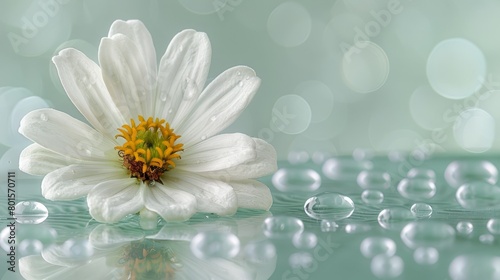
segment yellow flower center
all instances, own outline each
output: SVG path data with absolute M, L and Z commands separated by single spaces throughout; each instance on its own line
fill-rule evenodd
M 136 126 L 134 119 L 130 119 L 130 124 L 126 124 L 119 128 L 120 133 L 115 136 L 116 138 L 121 137 L 126 141 L 123 145 L 115 147 L 123 161 L 123 166 L 128 169 L 130 176 L 151 184 L 156 181 L 161 183 L 161 175 L 165 172 L 172 169 L 176 166 L 174 161 L 181 158 L 178 152 L 183 151 L 183 144 L 174 142 L 182 136 L 176 135 L 170 127 L 169 123 L 162 119 L 149 117 L 146 121 L 145 117 L 138 115 L 139 122 Z

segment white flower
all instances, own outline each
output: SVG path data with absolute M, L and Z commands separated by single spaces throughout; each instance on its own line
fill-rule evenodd
M 118 21 L 112 24 L 108 36 L 102 39 L 99 48 L 99 66 L 76 49 L 65 49 L 53 58 L 62 84 L 72 102 L 93 127 L 57 110 L 42 109 L 31 112 L 22 119 L 19 132 L 36 143 L 27 147 L 20 155 L 20 169 L 30 174 L 45 175 L 41 185 L 43 197 L 52 200 L 71 200 L 86 196 L 90 214 L 99 222 L 117 222 L 128 214 L 153 211 L 168 221 L 189 219 L 195 212 L 208 212 L 223 215 L 233 215 L 238 208 L 269 209 L 273 201 L 268 186 L 249 178 L 258 178 L 276 170 L 276 153 L 273 147 L 262 140 L 238 133 L 216 135 L 234 121 L 249 103 L 260 85 L 260 80 L 252 69 L 245 66 L 236 66 L 220 74 L 204 89 L 211 58 L 211 46 L 206 34 L 192 30 L 184 30 L 173 38 L 158 66 L 151 36 L 141 21 Z

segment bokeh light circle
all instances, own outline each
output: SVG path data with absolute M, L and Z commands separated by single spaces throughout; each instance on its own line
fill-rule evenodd
M 268 33 L 275 43 L 284 47 L 294 47 L 300 45 L 306 41 L 311 33 L 312 25 L 312 20 L 308 11 L 300 4 L 292 2 L 285 2 L 276 7 L 271 13 L 268 19 L 267 24 Z

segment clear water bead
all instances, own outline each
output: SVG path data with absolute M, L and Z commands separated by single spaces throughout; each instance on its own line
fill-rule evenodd
M 379 278 L 386 279 L 391 278 L 395 278 L 401 275 L 404 269 L 404 262 L 402 258 L 398 256 L 377 255 L 372 259 L 371 266 L 371 270 L 374 275 Z
M 366 189 L 388 189 L 391 185 L 391 177 L 389 173 L 380 171 L 364 170 L 359 173 L 357 177 L 357 183 L 361 188 Z
M 303 222 L 299 219 L 293 217 L 281 216 L 276 216 L 272 217 L 269 217 L 264 220 L 263 226 L 263 230 L 265 235 L 270 238 L 274 238 L 291 237 L 298 233 L 303 232 L 304 228 Z
M 290 255 L 289 260 L 290 267 L 297 269 L 298 268 L 310 268 L 314 261 L 314 259 L 310 253 L 306 252 L 298 252 Z
M 80 261 L 87 260 L 94 255 L 94 248 L 87 239 L 80 239 L 74 238 L 76 239 L 70 239 L 66 241 L 62 244 L 62 252 L 64 256 L 68 258 L 76 261 Z
M 490 184 L 486 182 L 481 182 L 477 182 L 469 183 L 465 184 L 458 188 L 456 192 L 456 198 L 459 203 L 463 208 L 468 209 L 474 209 L 478 210 L 483 209 L 493 209 L 500 208 L 500 187 Z
M 459 280 L 482 279 L 500 279 L 500 256 L 493 256 L 486 254 L 482 254 L 478 253 L 478 254 L 461 255 L 456 257 L 450 264 L 449 269 L 449 275 L 452 280 Z
M 433 210 L 431 206 L 427 204 L 423 203 L 416 203 L 411 206 L 410 210 L 415 217 L 418 218 L 427 218 L 431 216 L 433 212 Z
M 46 220 L 48 216 L 48 209 L 42 203 L 34 201 L 23 201 L 16 204 L 14 212 L 14 217 L 18 223 L 25 224 L 39 224 Z
M 491 218 L 487 223 L 487 228 L 488 230 L 491 234 L 500 235 L 500 218 Z
M 317 237 L 314 233 L 310 232 L 301 232 L 297 233 L 293 236 L 292 241 L 295 247 L 299 249 L 307 249 L 314 248 L 317 244 Z
M 366 232 L 370 230 L 371 230 L 371 226 L 366 224 L 354 223 L 350 223 L 345 226 L 345 232 L 349 234 L 353 234 L 357 233 Z
M 311 169 L 302 169 L 298 168 L 294 169 L 290 168 L 281 168 L 273 175 L 272 180 L 274 187 L 280 191 L 285 192 L 311 192 L 317 190 L 321 185 L 321 178 L 319 174 L 315 171 Z
M 407 247 L 414 249 L 420 247 L 429 247 L 442 248 L 450 245 L 454 242 L 455 236 L 455 232 L 453 228 L 449 225 L 445 223 L 426 220 L 428 221 L 419 221 L 410 223 L 405 226 L 402 230 L 400 234 L 402 240 Z
M 479 236 L 479 241 L 484 244 L 488 244 L 489 245 L 494 243 L 495 239 L 495 237 L 491 234 L 483 234 Z
M 224 258 L 229 259 L 235 257 L 239 253 L 240 247 L 240 242 L 237 236 L 229 232 L 208 231 L 198 233 L 191 241 L 190 247 L 193 254 L 197 257 L 201 259 L 220 258 Z
M 344 219 L 350 217 L 354 211 L 355 207 L 353 201 L 349 197 L 342 195 L 338 193 L 329 192 L 325 192 L 310 198 L 305 202 L 304 206 L 304 210 L 307 215 L 312 218 L 319 220 L 332 220 L 336 221 Z
M 384 199 L 384 195 L 381 191 L 375 190 L 364 190 L 361 194 L 361 198 L 365 204 L 372 205 L 374 205 L 382 203 Z
M 432 198 L 436 193 L 436 186 L 433 180 L 425 179 L 414 179 L 404 178 L 398 183 L 397 189 L 400 195 L 408 199 L 415 200 L 424 200 Z
M 423 265 L 430 265 L 434 264 L 438 261 L 439 257 L 439 253 L 437 249 L 433 247 L 418 247 L 414 252 L 413 256 L 416 263 Z
M 433 181 L 435 181 L 436 177 L 434 170 L 422 168 L 413 168 L 409 170 L 407 174 L 407 178 L 414 179 L 427 179 Z
M 276 248 L 272 243 L 267 240 L 263 240 L 261 241 L 255 241 L 247 244 L 243 250 L 245 258 L 251 262 L 256 263 L 265 263 L 272 260 L 276 257 Z
M 367 237 L 361 242 L 360 249 L 361 253 L 367 258 L 372 258 L 376 256 L 381 254 L 387 256 L 393 256 L 396 252 L 396 243 L 392 239 L 384 237 Z
M 334 221 L 330 220 L 322 220 L 320 226 L 322 232 L 334 232 L 338 229 L 339 225 Z
M 40 240 L 34 239 L 24 239 L 19 245 L 19 252 L 22 256 L 35 255 L 40 253 L 44 247 L 42 242 Z
M 369 170 L 373 168 L 373 163 L 370 161 L 357 161 L 351 158 L 332 158 L 325 161 L 322 167 L 323 174 L 327 177 L 333 180 L 347 180 L 351 179 L 356 178 L 361 171 L 365 170 Z
M 398 230 L 402 228 L 409 222 L 415 219 L 412 213 L 408 209 L 401 207 L 395 207 L 391 208 L 383 209 L 378 216 L 378 221 L 379 225 L 385 229 Z
M 496 184 L 498 180 L 498 171 L 496 167 L 491 162 L 487 161 L 477 161 L 469 160 L 467 161 L 454 161 L 450 163 L 447 167 L 445 171 L 445 178 L 448 184 L 456 189 L 464 184 L 479 181 L 486 182 L 490 184 Z
M 45 113 L 41 113 L 43 114 L 40 114 L 40 119 L 43 121 L 48 121 L 48 117 Z
M 463 235 L 468 235 L 472 233 L 474 228 L 473 224 L 469 222 L 465 221 L 461 221 L 457 223 L 456 228 L 458 234 Z

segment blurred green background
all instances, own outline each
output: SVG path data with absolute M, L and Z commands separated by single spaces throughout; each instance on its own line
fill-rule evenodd
M 225 0 L 117 1 L 83 0 L 2 0 L 0 12 L 0 116 L 5 133 L 0 137 L 3 164 L 15 162 L 20 146 L 27 144 L 16 132 L 20 117 L 32 109 L 49 106 L 83 119 L 63 91 L 50 58 L 64 47 L 78 48 L 96 61 L 100 38 L 106 36 L 111 23 L 116 19 L 141 19 L 152 33 L 159 60 L 172 36 L 181 30 L 190 28 L 207 33 L 211 41 L 213 53 L 209 81 L 227 68 L 241 64 L 253 67 L 264 82 L 254 100 L 243 114 L 228 130 L 242 132 L 265 139 L 276 147 L 280 158 L 294 157 L 321 152 L 331 155 L 350 154 L 354 151 L 398 155 L 402 152 L 425 158 L 433 153 L 475 153 L 496 152 L 500 151 L 500 141 L 497 137 L 500 99 L 500 32 L 500 2 L 493 0 L 418 0 L 339 0 L 335 1 Z

